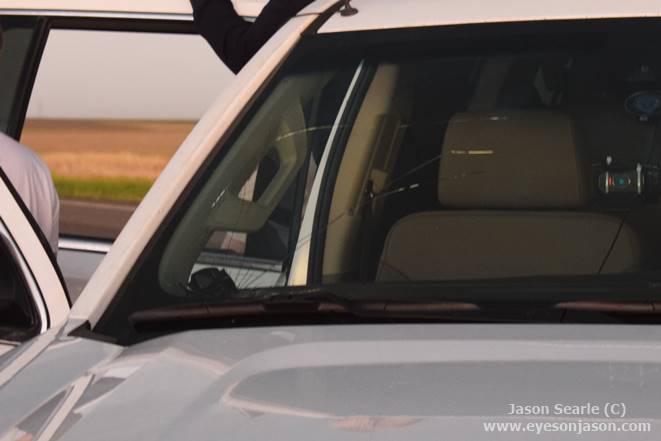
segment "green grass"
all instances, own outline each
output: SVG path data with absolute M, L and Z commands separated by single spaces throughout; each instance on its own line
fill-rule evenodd
M 86 199 L 108 201 L 140 202 L 153 183 L 150 179 L 130 178 L 82 178 L 54 176 L 53 179 L 60 198 L 67 199 Z

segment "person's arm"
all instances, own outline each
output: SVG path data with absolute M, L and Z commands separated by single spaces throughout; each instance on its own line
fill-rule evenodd
M 253 24 L 241 18 L 234 9 L 231 0 L 191 0 L 195 23 L 198 31 L 208 42 L 219 57 L 234 73 L 238 73 L 241 69 L 281 26 L 294 16 L 313 0 L 270 0 Z

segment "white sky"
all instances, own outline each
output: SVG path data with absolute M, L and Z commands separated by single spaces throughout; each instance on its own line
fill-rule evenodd
M 90 31 L 52 30 L 47 43 L 29 106 L 28 117 L 59 118 L 198 119 L 214 100 L 232 75 L 201 37 L 194 35 L 173 35 L 141 33 Z

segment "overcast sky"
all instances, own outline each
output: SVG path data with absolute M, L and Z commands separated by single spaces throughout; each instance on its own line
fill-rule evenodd
M 28 117 L 67 118 L 129 118 L 152 119 L 198 119 L 213 101 L 232 76 L 201 37 L 190 35 L 176 35 L 87 31 L 53 30 L 47 43 L 28 111 Z

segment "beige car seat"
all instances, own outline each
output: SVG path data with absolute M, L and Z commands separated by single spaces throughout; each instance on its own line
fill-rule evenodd
M 584 211 L 588 194 L 588 181 L 575 141 L 571 118 L 564 113 L 548 111 L 457 114 L 450 122 L 446 132 L 440 165 L 438 194 L 440 203 L 447 210 L 412 214 L 398 221 L 388 233 L 377 272 L 376 281 L 483 279 L 551 275 L 579 275 L 626 272 L 639 266 L 641 258 L 639 241 L 633 230 L 618 216 Z

